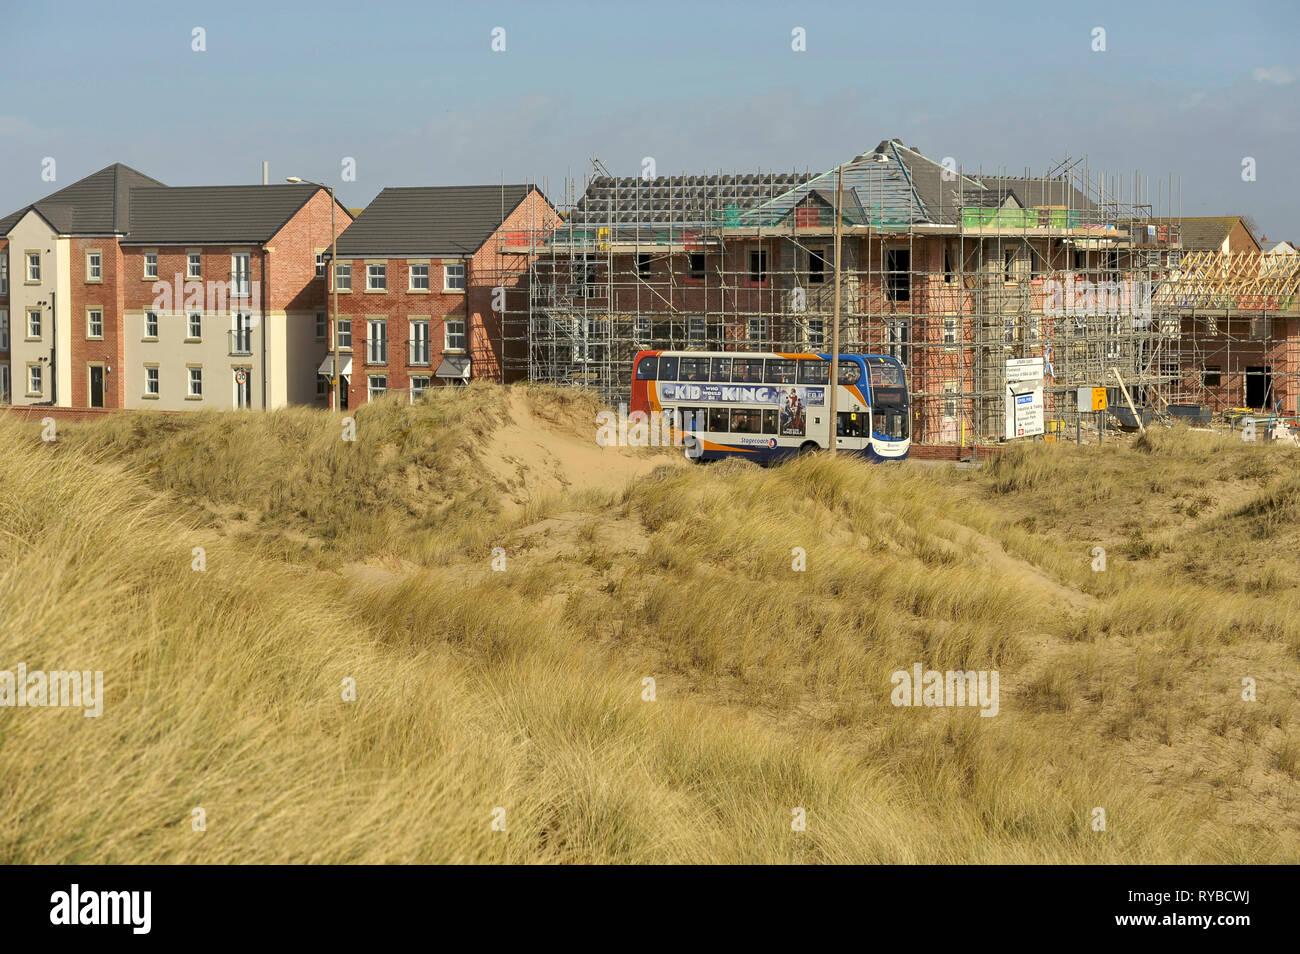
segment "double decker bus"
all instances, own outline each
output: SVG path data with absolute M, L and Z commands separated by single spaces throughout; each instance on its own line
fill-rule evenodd
M 829 388 L 830 360 L 829 354 L 674 351 L 640 351 L 635 357 L 630 404 L 631 412 L 667 414 L 686 441 L 688 457 L 709 460 L 732 455 L 764 462 L 830 446 Z M 903 366 L 896 358 L 880 355 L 847 354 L 839 357 L 836 442 L 837 450 L 860 454 L 874 460 L 898 460 L 907 457 L 910 446 L 910 407 Z

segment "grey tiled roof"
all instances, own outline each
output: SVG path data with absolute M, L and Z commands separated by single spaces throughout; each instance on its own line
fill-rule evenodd
M 130 192 L 135 187 L 166 187 L 161 183 L 121 163 L 114 163 L 0 220 L 0 235 L 7 234 L 28 210 L 35 208 L 58 232 L 66 234 L 105 234 L 126 232 L 127 226 Z
M 131 191 L 129 233 L 123 242 L 133 244 L 172 244 L 176 243 L 223 244 L 242 242 L 262 242 L 270 239 L 319 189 L 311 186 L 285 184 L 269 185 L 135 188 Z
M 170 187 L 120 163 L 113 164 L 0 220 L 0 235 L 6 234 L 31 208 L 37 210 L 60 234 L 120 234 L 124 244 L 140 244 L 264 242 L 272 237 L 318 190 L 300 185 L 274 185 Z
M 483 245 L 508 215 L 524 201 L 532 187 L 526 184 L 469 186 L 384 188 L 338 239 L 339 258 L 471 255 Z

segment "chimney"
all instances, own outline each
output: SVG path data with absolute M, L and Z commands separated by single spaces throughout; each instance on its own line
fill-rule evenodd
M 269 161 L 262 161 L 262 185 L 269 185 Z

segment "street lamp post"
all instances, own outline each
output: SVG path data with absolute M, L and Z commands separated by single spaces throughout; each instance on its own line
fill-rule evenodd
M 294 176 L 286 177 L 287 182 L 297 184 L 309 184 L 325 189 L 329 193 L 331 205 L 331 249 L 330 260 L 326 275 L 327 281 L 332 289 L 332 306 L 329 317 L 333 347 L 334 408 L 342 410 L 342 380 L 339 341 L 337 286 L 337 231 L 335 226 L 336 202 L 334 189 L 332 186 Z

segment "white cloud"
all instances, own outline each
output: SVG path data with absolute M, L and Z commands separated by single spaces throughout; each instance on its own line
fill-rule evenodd
M 1275 85 L 1288 85 L 1296 80 L 1296 74 L 1288 68 L 1280 66 L 1273 66 L 1269 67 L 1257 67 L 1252 70 L 1252 76 L 1258 83 L 1267 83 Z

